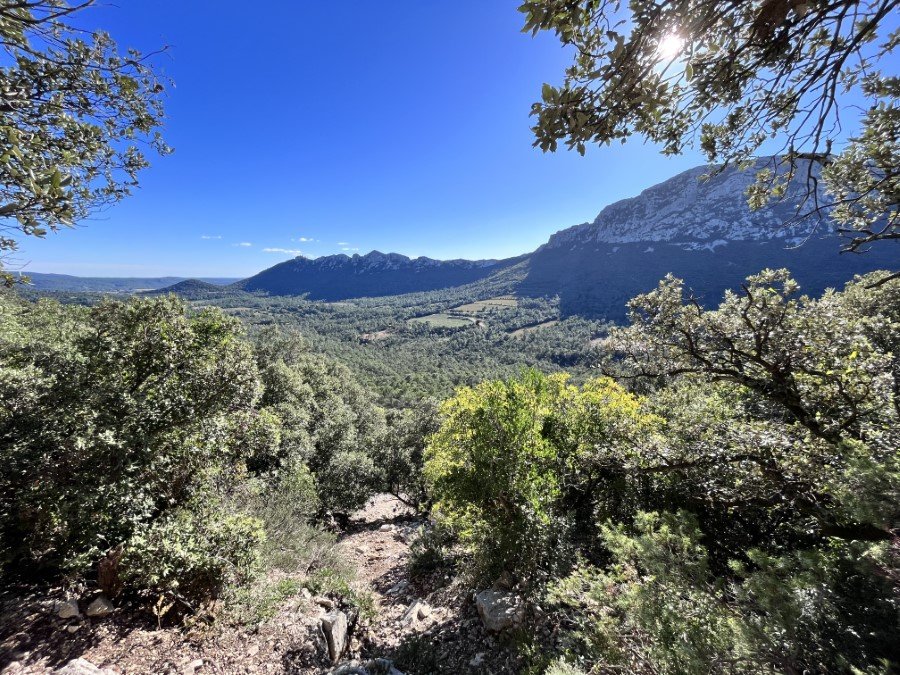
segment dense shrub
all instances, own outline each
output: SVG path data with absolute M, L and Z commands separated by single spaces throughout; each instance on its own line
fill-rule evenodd
M 633 300 L 632 326 L 612 331 L 608 342 L 619 354 L 607 367 L 627 382 L 639 382 L 644 399 L 629 394 L 610 380 L 591 381 L 580 390 L 557 378 L 534 374 L 463 390 L 442 407 L 442 426 L 428 446 L 426 472 L 437 509 L 472 553 L 470 569 L 483 584 L 506 572 L 564 629 L 548 651 L 603 672 L 669 673 L 888 672 L 900 662 L 898 611 L 900 493 L 900 281 L 872 275 L 817 300 L 801 297 L 788 273 L 767 271 L 748 280 L 743 294 L 728 294 L 719 308 L 709 312 L 683 297 L 680 281 L 668 279 L 654 292 Z
M 215 492 L 234 470 L 246 450 L 243 436 L 259 387 L 249 345 L 240 340 L 237 324 L 217 311 L 207 311 L 188 318 L 180 302 L 169 298 L 122 303 L 106 301 L 89 310 L 62 307 L 48 301 L 30 305 L 3 298 L 0 349 L 0 523 L 5 563 L 84 572 L 107 550 L 116 547 L 173 510 L 198 501 L 202 492 Z
M 268 328 L 257 337 L 257 361 L 264 389 L 260 404 L 263 410 L 275 415 L 281 420 L 281 441 L 269 455 L 253 457 L 251 467 L 258 472 L 273 471 L 284 465 L 306 464 L 315 478 L 318 499 L 322 508 L 337 511 L 350 511 L 363 505 L 379 483 L 379 473 L 373 460 L 373 454 L 385 435 L 384 412 L 373 403 L 370 395 L 357 383 L 345 367 L 311 352 L 299 335 Z
M 314 478 L 306 466 L 298 462 L 291 466 L 282 467 L 275 478 L 246 480 L 240 485 L 236 502 L 246 511 L 261 522 L 266 535 L 262 548 L 262 556 L 269 566 L 287 572 L 292 572 L 313 567 L 317 559 L 333 543 L 314 525 L 315 515 L 319 509 L 319 502 Z
M 120 573 L 124 582 L 131 588 L 144 589 L 176 599 L 192 611 L 196 604 L 216 595 L 224 587 L 246 583 L 259 568 L 261 546 L 267 537 L 262 522 L 252 516 L 224 511 L 205 505 L 200 507 L 174 510 L 149 523 L 139 525 L 125 544 Z
M 244 338 L 239 324 L 216 309 L 192 313 L 175 297 L 102 302 L 90 309 L 42 301 L 30 304 L 7 294 L 0 297 L 0 537 L 3 571 L 92 578 L 99 570 L 101 584 L 110 592 L 143 592 L 191 607 L 220 594 L 225 586 L 244 583 L 260 570 L 260 563 L 290 571 L 311 571 L 331 544 L 312 523 L 322 506 L 352 508 L 366 499 L 377 481 L 369 447 L 383 435 L 383 416 L 345 370 L 310 353 L 300 341 L 271 336 L 255 346 Z
M 455 542 L 453 533 L 441 523 L 432 523 L 428 525 L 420 527 L 410 545 L 410 553 L 407 567 L 413 578 L 428 574 L 441 567 L 452 565 L 452 547 Z
M 629 452 L 649 434 L 657 420 L 642 411 L 642 402 L 607 378 L 590 381 L 581 388 L 568 384 L 565 375 L 545 376 L 532 370 L 506 382 L 486 382 L 474 388 L 464 388 L 442 406 L 443 425 L 429 442 L 425 472 L 439 515 L 463 540 L 475 555 L 473 571 L 482 580 L 492 580 L 506 572 L 527 583 L 546 578 L 573 564 L 574 544 L 581 534 L 584 519 L 592 521 L 598 495 L 590 494 L 592 477 L 604 473 L 603 460 L 596 450 Z
M 440 429 L 440 421 L 437 403 L 428 399 L 410 407 L 389 411 L 387 421 L 387 433 L 383 441 L 375 448 L 374 457 L 380 472 L 380 482 L 385 490 L 413 506 L 422 507 L 426 504 L 428 496 L 423 476 L 426 443 L 428 438 Z
M 622 526 L 603 527 L 604 543 L 612 556 L 612 563 L 603 570 L 586 564 L 555 585 L 548 595 L 558 611 L 574 628 L 567 637 L 568 652 L 603 660 L 604 664 L 634 672 L 708 673 L 719 672 L 752 673 L 772 672 L 765 662 L 755 657 L 749 625 L 729 604 L 724 580 L 715 578 L 710 572 L 706 550 L 699 542 L 700 532 L 689 514 L 661 514 L 641 512 L 637 514 L 632 533 Z

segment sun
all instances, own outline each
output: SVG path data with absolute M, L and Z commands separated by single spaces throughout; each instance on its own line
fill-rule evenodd
M 682 51 L 686 40 L 676 33 L 669 33 L 661 39 L 657 48 L 657 53 L 661 60 L 671 60 L 677 57 Z

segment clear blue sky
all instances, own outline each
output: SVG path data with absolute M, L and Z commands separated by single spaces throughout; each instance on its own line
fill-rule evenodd
M 81 21 L 108 30 L 121 45 L 149 51 L 168 44 L 171 50 L 157 62 L 177 86 L 168 97 L 166 137 L 176 154 L 154 160 L 135 196 L 77 228 L 23 243 L 20 259 L 32 271 L 108 276 L 246 276 L 301 252 L 310 256 L 375 249 L 440 258 L 506 257 L 533 250 L 557 230 L 594 218 L 602 207 L 702 162 L 698 154 L 669 160 L 638 140 L 621 147 L 590 149 L 585 159 L 567 151 L 548 156 L 531 147 L 529 110 L 544 81 L 559 82 L 569 58 L 553 37 L 522 35 L 517 0 L 393 0 L 383 3 L 291 2 L 243 3 L 176 0 L 128 0 L 90 10 Z

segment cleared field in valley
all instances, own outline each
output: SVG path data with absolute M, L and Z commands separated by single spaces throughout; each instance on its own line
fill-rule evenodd
M 489 298 L 485 300 L 464 304 L 449 311 L 467 314 L 477 314 L 485 311 L 497 309 L 513 309 L 518 307 L 518 301 L 516 297 L 512 296 L 496 296 L 498 297 Z
M 459 328 L 471 325 L 475 319 L 464 317 L 452 316 L 446 313 L 438 313 L 420 317 L 416 317 L 408 320 L 409 323 L 425 323 L 429 324 L 433 327 L 442 328 Z

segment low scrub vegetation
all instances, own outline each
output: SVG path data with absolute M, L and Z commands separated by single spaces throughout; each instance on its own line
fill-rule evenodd
M 476 589 L 500 580 L 527 597 L 558 630 L 535 633 L 547 672 L 719 673 L 888 672 L 900 662 L 897 595 L 900 506 L 900 360 L 900 283 L 873 274 L 816 300 L 801 296 L 788 273 L 768 271 L 749 279 L 742 294 L 728 294 L 718 309 L 707 311 L 684 297 L 681 282 L 670 278 L 631 303 L 631 326 L 612 331 L 606 370 L 618 379 L 598 378 L 576 387 L 563 376 L 527 372 L 516 378 L 464 388 L 442 406 L 442 426 L 428 444 L 424 471 L 439 523 L 453 533 L 466 553 L 464 565 Z
M 898 617 L 900 471 L 900 281 L 875 273 L 815 300 L 802 296 L 787 271 L 764 271 L 711 311 L 686 298 L 681 282 L 671 277 L 631 303 L 631 324 L 611 330 L 603 342 L 602 375 L 580 381 L 535 370 L 458 389 L 453 397 L 385 411 L 345 367 L 318 354 L 297 334 L 266 326 L 248 337 L 237 320 L 212 307 L 195 312 L 173 297 L 71 306 L 0 295 L 0 531 L 4 576 L 87 581 L 109 594 L 142 599 L 160 615 L 176 617 L 223 599 L 241 621 L 263 621 L 301 587 L 338 596 L 365 616 L 373 612 L 372 599 L 349 582 L 353 571 L 334 551 L 335 538 L 321 524 L 362 505 L 374 491 L 390 492 L 433 517 L 411 549 L 412 574 L 457 573 L 476 591 L 496 585 L 522 595 L 531 613 L 515 635 L 534 673 L 888 673 L 900 663 Z
M 213 308 L 190 314 L 175 297 L 123 302 L 105 301 L 89 309 L 43 300 L 33 304 L 5 294 L 0 300 L 0 553 L 5 574 L 94 580 L 110 595 L 126 593 L 145 597 L 157 606 L 189 611 L 257 577 L 266 567 L 308 573 L 327 563 L 328 542 L 315 526 L 316 517 L 328 511 L 353 509 L 364 502 L 381 479 L 370 454 L 384 435 L 384 414 L 341 366 L 311 354 L 298 336 L 265 330 L 253 343 L 245 337 L 239 323 Z

